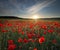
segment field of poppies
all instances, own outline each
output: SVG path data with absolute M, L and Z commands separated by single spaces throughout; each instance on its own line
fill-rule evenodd
M 4 19 L 6 20 L 0 20 L 0 50 L 60 50 L 60 21 L 57 21 L 53 20 L 55 21 L 49 20 L 36 20 L 38 21 L 32 20 L 23 20 L 17 19 L 19 20 L 15 19 L 17 20 L 13 19 L 10 20 L 9 18 L 9 20 Z

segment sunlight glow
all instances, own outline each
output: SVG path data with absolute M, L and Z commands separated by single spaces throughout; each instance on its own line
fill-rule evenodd
M 33 14 L 32 19 L 38 19 L 41 18 L 37 15 L 34 15 Z

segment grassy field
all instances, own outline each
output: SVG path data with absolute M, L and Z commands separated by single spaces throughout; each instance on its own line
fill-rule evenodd
M 60 50 L 60 20 L 56 19 L 58 20 L 55 19 L 51 20 L 53 19 L 36 19 L 38 20 L 30 19 L 0 19 L 0 50 Z

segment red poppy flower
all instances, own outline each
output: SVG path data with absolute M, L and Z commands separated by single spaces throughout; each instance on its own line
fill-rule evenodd
M 47 31 L 50 33 L 53 33 L 53 30 L 51 29 Z
M 9 45 L 14 43 L 13 40 L 8 40 L 8 43 Z
M 45 36 L 46 35 L 46 31 L 44 31 Z
M 58 22 L 54 22 L 54 25 L 58 25 Z
M 2 27 L 4 25 L 0 23 L 0 27 Z
M 22 42 L 23 40 L 24 39 L 20 38 L 19 37 L 18 42 Z
M 32 34 L 28 33 L 27 34 L 28 38 L 32 38 Z
M 52 39 L 52 43 L 55 44 L 57 42 L 55 38 L 53 41 Z
M 8 30 L 2 30 L 3 33 L 8 32 Z
M 22 30 L 21 34 L 24 35 L 24 32 Z
M 54 29 L 54 26 L 50 26 L 51 29 Z
M 34 25 L 32 24 L 31 23 L 29 27 L 30 29 L 33 28 Z
M 7 23 L 7 26 L 11 27 L 13 25 L 11 23 Z
M 22 30 L 20 29 L 18 29 L 18 33 L 22 32 Z
M 8 46 L 8 50 L 15 50 L 16 46 L 17 45 L 13 44 Z
M 47 26 L 46 25 L 42 25 L 41 28 L 46 29 L 47 29 Z
M 32 50 L 37 50 L 37 48 L 35 48 Z
M 25 37 L 23 41 L 25 42 L 23 43 L 28 43 L 28 41 Z
M 45 37 L 43 36 L 39 38 L 39 42 L 41 45 L 44 41 L 45 43 Z

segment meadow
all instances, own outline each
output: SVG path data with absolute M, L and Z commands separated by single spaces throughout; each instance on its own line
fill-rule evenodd
M 39 19 L 40 20 L 35 20 L 31 19 L 33 20 L 19 19 L 0 19 L 0 50 L 60 50 L 60 20 L 41 20 Z

